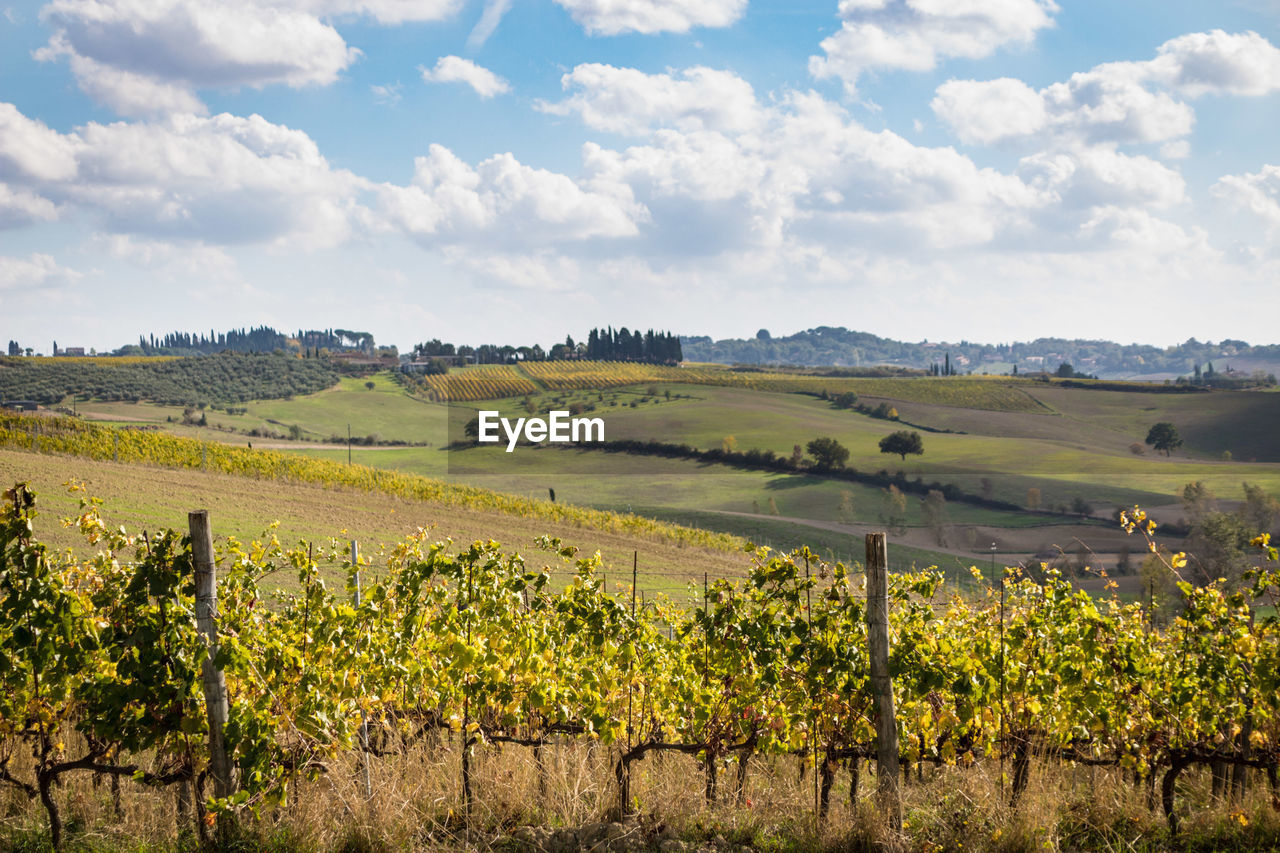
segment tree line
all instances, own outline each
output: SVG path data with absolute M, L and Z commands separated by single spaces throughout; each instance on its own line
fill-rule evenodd
M 626 326 L 616 330 L 609 327 L 590 330 L 586 342 L 576 342 L 572 336 L 566 336 L 564 342 L 545 348 L 538 344 L 518 346 L 508 344 L 456 345 L 436 338 L 415 345 L 412 352 L 416 360 L 442 359 L 478 364 L 507 364 L 525 361 L 552 361 L 576 359 L 607 361 L 629 361 L 660 364 L 678 364 L 683 358 L 680 337 L 670 332 L 652 330 L 631 332 Z
M 642 334 L 638 329 L 632 333 L 625 327 L 615 330 L 610 326 L 606 329 L 593 329 L 589 332 L 586 348 L 586 359 L 605 361 L 635 361 L 660 364 L 675 364 L 684 360 L 680 338 L 668 332 L 656 332 L 652 329 Z

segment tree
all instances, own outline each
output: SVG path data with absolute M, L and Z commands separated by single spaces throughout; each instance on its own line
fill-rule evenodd
M 1247 528 L 1257 533 L 1267 533 L 1271 531 L 1280 512 L 1280 501 L 1265 491 L 1262 487 L 1244 483 L 1245 503 L 1238 511 L 1245 521 Z
M 879 443 L 881 453 L 899 454 L 904 462 L 907 454 L 921 455 L 924 451 L 922 438 L 918 432 L 902 430 L 892 433 L 882 438 Z
M 1158 422 L 1151 427 L 1144 442 L 1158 451 L 1164 451 L 1168 457 L 1172 450 L 1182 446 L 1182 441 L 1175 426 L 1170 422 Z
M 1071 378 L 1075 376 L 1075 371 L 1072 365 L 1064 362 L 1060 364 L 1056 371 L 1056 376 L 1060 378 Z
M 852 392 L 843 392 L 835 397 L 833 401 L 836 408 L 845 409 L 852 409 L 858 404 L 858 397 L 856 393 Z
M 737 438 L 733 435 L 727 435 L 722 440 L 722 444 L 721 448 L 723 452 L 727 453 L 735 451 L 737 447 Z
M 375 389 L 376 385 L 375 381 L 369 380 L 364 383 L 367 390 L 371 391 Z
M 814 458 L 817 468 L 836 469 L 842 468 L 849 457 L 849 450 L 832 437 L 821 437 L 810 441 L 807 445 L 808 453 Z
M 1027 498 L 1026 502 L 1028 510 L 1035 511 L 1040 509 L 1042 501 L 1042 494 L 1040 489 L 1036 487 L 1029 487 L 1027 493 Z
M 896 486 L 891 484 L 882 494 L 882 507 L 880 519 L 893 531 L 900 531 L 905 527 L 907 509 L 906 496 Z
M 942 492 L 931 488 L 922 502 L 922 507 L 925 523 L 934 534 L 937 544 L 943 546 L 947 545 L 946 536 L 946 528 L 949 522 L 945 498 Z
M 838 515 L 841 521 L 845 523 L 851 523 L 854 519 L 854 515 L 853 493 L 849 490 L 841 490 L 841 497 L 838 509 Z
M 1207 514 L 1216 510 L 1215 496 L 1202 481 L 1195 481 L 1184 486 L 1179 495 L 1188 519 L 1193 524 L 1199 523 Z

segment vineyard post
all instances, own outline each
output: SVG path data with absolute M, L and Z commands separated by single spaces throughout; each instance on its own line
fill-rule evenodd
M 363 756 L 363 778 L 365 791 L 367 799 L 372 797 L 369 755 L 369 749 L 368 726 L 366 714 L 362 706 L 361 713 L 360 739 Z M 357 609 L 362 605 L 361 576 L 359 566 L 358 540 L 351 540 L 350 547 L 351 562 L 355 570 L 354 578 L 355 582 L 355 605 Z M 360 678 L 361 695 L 363 699 L 363 673 Z
M 201 469 L 207 471 L 207 446 L 205 443 L 201 443 Z
M 716 797 L 716 789 L 717 785 L 715 756 L 712 743 L 708 737 L 705 753 L 706 765 L 705 769 L 706 777 L 705 800 L 710 804 L 714 804 Z M 704 662 L 703 681 L 704 687 L 709 686 L 709 648 L 711 627 L 708 615 L 708 573 L 704 571 L 703 608 L 704 626 Z M 704 733 L 709 733 L 704 728 Z
M 197 627 L 209 647 L 202 664 L 202 684 L 205 697 L 209 730 L 210 774 L 214 784 L 214 797 L 225 798 L 234 793 L 231 764 L 226 750 L 225 732 L 229 711 L 225 675 L 215 662 L 218 644 L 216 573 L 214 558 L 211 526 L 207 509 L 189 512 L 189 529 L 195 578 Z M 229 830 L 230 814 L 225 812 L 220 817 L 221 829 Z
M 817 724 L 816 715 L 816 710 L 812 694 L 809 699 L 811 749 L 814 763 L 814 800 L 815 834 L 819 833 L 822 816 L 819 801 Z M 811 577 L 809 556 L 806 550 L 804 558 L 805 562 L 806 600 L 807 646 L 809 650 L 809 656 L 808 664 L 810 671 L 809 678 L 813 679 L 813 671 L 812 650 L 813 646 L 812 625 L 812 605 L 810 581 Z
M 469 754 L 470 744 L 470 687 L 469 680 L 464 673 L 463 679 L 464 707 L 462 737 L 461 767 L 464 820 L 470 827 L 472 810 L 471 780 Z M 466 581 L 467 593 L 465 613 L 465 639 L 468 650 L 471 646 L 472 573 L 472 564 L 469 560 L 466 564 Z
M 1005 630 L 1005 606 L 1006 574 L 1002 567 L 1000 579 L 999 618 L 1000 619 L 999 640 L 999 706 L 1000 769 L 1000 789 L 1003 800 L 1005 775 L 1004 768 L 1005 707 L 1005 642 L 1004 638 Z
M 867 622 L 871 680 L 875 710 L 877 757 L 877 778 L 881 805 L 894 832 L 901 831 L 902 813 L 899 783 L 899 757 L 892 681 L 889 672 L 889 647 L 887 581 L 887 556 L 886 533 L 880 532 L 865 535 L 865 546 L 867 581 Z
M 113 462 L 119 462 L 119 432 L 113 432 Z
M 629 756 L 634 745 L 633 740 L 634 731 L 633 722 L 633 675 L 634 651 L 632 657 L 628 662 L 627 746 L 627 755 Z M 625 758 L 621 760 L 620 815 L 626 818 L 630 813 L 630 760 Z M 635 641 L 635 625 L 637 593 L 638 561 L 638 549 L 633 554 L 633 567 L 631 591 L 631 613 L 633 637 L 633 649 Z

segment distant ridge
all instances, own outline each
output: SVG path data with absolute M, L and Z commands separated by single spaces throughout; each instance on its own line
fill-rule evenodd
M 970 342 L 903 342 L 841 327 L 822 326 L 776 338 L 763 329 L 753 338 L 714 340 L 706 336 L 681 336 L 685 360 L 710 363 L 846 367 L 893 366 L 927 370 L 948 361 L 956 373 L 1011 373 L 1016 365 L 1017 373 L 1056 372 L 1062 364 L 1069 364 L 1077 374 L 1092 374 L 1101 378 L 1161 380 L 1195 376 L 1198 366 L 1203 374 L 1212 365 L 1211 375 L 1243 379 L 1280 372 L 1280 345 L 1253 346 L 1244 341 L 1227 339 L 1216 343 L 1191 340 L 1166 348 L 1137 344 L 1124 345 L 1108 341 L 1042 337 L 1028 342 L 989 344 Z

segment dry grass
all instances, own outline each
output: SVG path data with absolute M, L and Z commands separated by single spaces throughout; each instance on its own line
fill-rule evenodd
M 702 766 L 690 756 L 652 754 L 634 766 L 632 786 L 639 816 L 625 826 L 626 850 L 656 849 L 664 839 L 685 839 L 689 849 L 720 850 L 749 845 L 755 850 L 802 853 L 888 849 L 910 851 L 1157 851 L 1171 848 L 1163 815 L 1148 807 L 1146 788 L 1126 780 L 1118 770 L 1036 763 L 1020 806 L 1012 810 L 1000 792 L 998 764 L 913 770 L 904 792 L 904 831 L 894 840 L 887 832 L 875 804 L 875 776 L 863 761 L 857 803 L 849 803 L 849 768 L 838 771 L 825 826 L 815 826 L 813 774 L 794 757 L 753 758 L 743 804 L 734 802 L 735 767 L 731 758 L 719 770 L 719 802 L 713 808 L 704 803 Z M 544 747 L 545 791 L 539 792 L 539 773 L 532 749 L 516 746 L 478 748 L 473 763 L 474 804 L 469 829 L 463 815 L 458 735 L 408 745 L 401 754 L 371 760 L 372 798 L 366 798 L 359 756 L 341 755 L 323 776 L 294 785 L 287 806 L 244 821 L 245 835 L 232 849 L 353 853 L 360 851 L 529 849 L 518 840 L 520 826 L 581 827 L 604 822 L 615 804 L 612 767 L 617 751 L 570 740 Z M 58 793 L 72 851 L 162 851 L 195 849 L 191 834 L 180 840 L 175 790 L 155 791 L 126 780 L 120 785 L 119 814 L 115 810 L 110 783 L 82 774 L 68 778 Z M 1187 771 L 1177 793 L 1184 820 L 1179 849 L 1253 851 L 1280 849 L 1280 815 L 1269 804 L 1264 778 L 1255 775 L 1249 798 L 1237 807 L 1210 803 L 1208 771 Z M 0 792 L 0 850 L 47 850 L 43 811 L 11 788 Z

